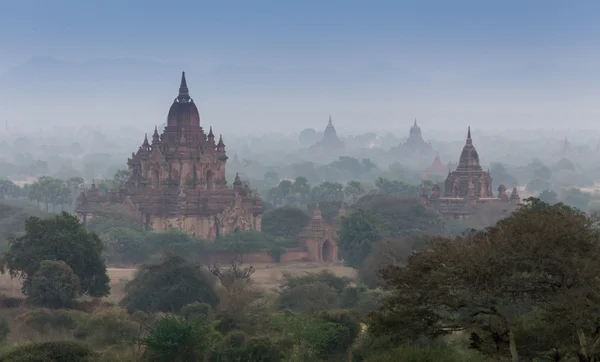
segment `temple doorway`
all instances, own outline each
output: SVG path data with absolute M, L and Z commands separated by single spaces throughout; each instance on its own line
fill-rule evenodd
M 333 262 L 333 247 L 330 241 L 326 240 L 323 244 L 321 251 L 321 260 L 324 262 Z

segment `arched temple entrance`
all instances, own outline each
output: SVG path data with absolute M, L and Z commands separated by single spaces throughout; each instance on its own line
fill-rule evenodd
M 321 251 L 321 260 L 324 262 L 333 262 L 334 260 L 333 246 L 329 240 L 325 240 L 325 241 L 322 246 Z

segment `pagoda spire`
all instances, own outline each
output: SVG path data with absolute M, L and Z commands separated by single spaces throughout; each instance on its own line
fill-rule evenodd
M 322 217 L 320 208 L 318 203 L 317 203 L 314 210 L 313 211 L 313 219 L 321 219 Z
M 177 99 L 181 102 L 185 103 L 190 101 L 189 91 L 185 75 L 185 72 L 182 72 L 181 81 L 179 89 L 179 93 Z
M 470 125 L 468 128 L 468 131 L 466 143 L 468 144 L 472 144 L 472 140 L 471 136 Z
M 144 142 L 143 140 L 142 148 L 146 150 L 149 148 L 149 144 L 148 140 L 147 133 L 145 133 Z
M 155 126 L 155 129 L 152 138 L 152 144 L 154 145 L 159 142 L 160 138 L 160 137 L 158 133 L 157 126 Z
M 329 114 L 329 118 L 328 123 L 330 125 L 332 125 L 332 121 L 331 114 Z
M 414 122 L 414 126 L 416 127 L 417 126 L 417 122 L 415 117 Z

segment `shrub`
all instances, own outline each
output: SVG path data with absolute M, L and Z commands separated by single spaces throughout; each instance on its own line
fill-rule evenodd
M 206 355 L 209 355 L 219 344 L 221 337 L 211 324 L 205 323 L 195 323 L 178 316 L 171 316 L 167 315 L 157 320 L 148 331 L 148 335 L 143 341 L 146 346 L 146 356 L 149 361 L 171 361 L 175 362 L 194 361 L 202 361 Z
M 75 298 L 79 295 L 80 287 L 79 279 L 70 267 L 63 261 L 51 260 L 45 260 L 40 263 L 40 268 L 33 276 L 27 290 L 27 294 L 30 300 L 36 305 L 55 308 L 71 307 Z
M 282 255 L 286 253 L 286 249 L 284 247 L 278 246 L 274 246 L 269 249 L 269 254 L 275 261 L 276 262 L 280 262 L 281 258 Z
M 0 317 L 0 343 L 4 343 L 6 340 L 11 331 L 10 326 L 6 318 L 2 317 L 1 319 Z
M 198 301 L 206 303 L 214 307 L 218 302 L 218 297 L 215 291 L 215 278 L 200 266 L 190 262 L 178 255 L 166 252 L 158 262 L 147 264 L 140 266 L 134 278 L 125 287 L 125 296 L 121 304 L 131 312 L 139 310 L 149 313 L 159 311 L 165 312 L 178 313 L 184 305 Z
M 70 341 L 54 341 L 50 342 L 44 342 L 27 344 L 16 347 L 0 357 L 0 362 L 30 362 L 34 361 L 39 362 L 83 362 L 92 361 L 96 355 L 89 347 Z
M 441 346 L 442 347 L 434 346 L 421 347 L 417 346 L 407 346 L 389 350 L 373 356 L 364 360 L 367 362 L 394 362 L 398 361 L 413 362 L 428 362 L 432 361 L 441 362 L 481 362 L 492 361 L 484 356 L 474 351 L 465 351 L 457 350 L 451 347 Z
M 185 319 L 190 320 L 198 318 L 201 318 L 205 320 L 211 320 L 212 309 L 210 305 L 205 303 L 195 302 L 187 305 L 182 308 L 180 313 Z
M 219 355 L 220 359 L 224 361 L 247 361 L 243 357 L 247 337 L 245 333 L 241 331 L 237 330 L 233 330 L 224 337 L 223 341 Z
M 108 308 L 98 309 L 87 318 L 79 323 L 75 331 L 75 337 L 81 339 L 86 339 L 95 345 L 100 346 L 118 345 L 132 342 L 136 340 L 139 334 L 139 325 L 133 321 L 125 311 L 116 307 Z
M 271 338 L 265 337 L 257 337 L 249 340 L 246 345 L 243 354 L 242 361 L 251 362 L 281 362 L 285 356 L 282 350 Z
M 331 337 L 325 346 L 326 355 L 331 356 L 335 355 L 342 356 L 352 345 L 361 331 L 361 327 L 359 322 L 355 315 L 348 311 L 338 311 L 334 312 L 324 312 L 319 315 L 319 319 L 331 325 L 335 325 L 336 327 L 337 333 Z
M 42 333 L 46 333 L 55 330 L 74 330 L 77 326 L 79 321 L 85 318 L 86 314 L 78 311 L 62 310 L 52 310 L 44 308 L 29 309 L 17 316 L 17 324 Z

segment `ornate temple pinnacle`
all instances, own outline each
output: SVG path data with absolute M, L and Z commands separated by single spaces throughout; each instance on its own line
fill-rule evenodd
M 472 144 L 472 140 L 471 136 L 470 125 L 468 128 L 467 143 L 468 144 Z
M 189 90 L 187 84 L 186 78 L 185 76 L 185 72 L 182 72 L 181 82 L 180 85 L 179 92 L 179 96 L 189 96 Z

